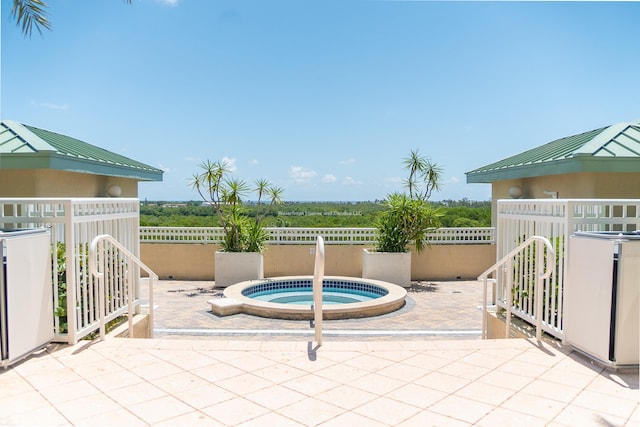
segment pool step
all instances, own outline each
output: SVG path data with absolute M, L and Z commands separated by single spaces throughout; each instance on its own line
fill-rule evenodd
M 227 316 L 237 314 L 242 312 L 242 303 L 232 298 L 218 298 L 206 301 L 211 305 L 211 311 L 215 314 L 219 316 Z

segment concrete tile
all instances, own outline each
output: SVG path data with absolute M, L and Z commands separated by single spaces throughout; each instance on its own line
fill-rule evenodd
M 42 388 L 81 380 L 82 378 L 70 369 L 65 367 L 63 368 L 57 368 L 44 372 L 39 372 L 36 374 L 29 375 L 29 381 L 32 386 L 36 388 Z
M 244 371 L 229 365 L 225 363 L 219 363 L 217 364 L 192 370 L 191 369 L 190 373 L 199 377 L 209 382 L 213 383 L 240 375 L 244 373 Z
M 347 385 L 341 385 L 339 386 L 315 395 L 314 397 L 321 400 L 348 410 L 351 410 L 377 398 L 378 395 L 364 390 Z
M 140 427 L 149 425 L 144 421 L 126 409 L 121 408 L 116 410 L 111 411 L 107 414 L 102 414 L 98 416 L 93 415 L 75 422 L 73 426 L 88 426 L 86 427 L 101 426 L 109 427 L 118 426 L 123 426 Z
M 408 381 L 402 381 L 374 373 L 373 374 L 369 374 L 348 382 L 348 385 L 381 396 L 403 386 Z
M 234 393 L 239 396 L 242 396 L 246 394 L 272 386 L 274 384 L 253 374 L 246 373 L 216 382 L 216 385 Z
M 55 405 L 68 401 L 74 400 L 101 393 L 101 391 L 85 380 L 76 381 L 54 385 L 42 388 L 39 388 L 39 392 L 50 402 Z
M 559 402 L 569 403 L 581 392 L 580 388 L 554 383 L 540 379 L 534 379 L 533 381 L 524 387 L 521 391 L 525 393 L 541 397 L 552 399 Z
M 547 420 L 552 420 L 566 407 L 566 403 L 557 401 L 552 399 L 546 398 L 525 393 L 517 393 L 502 404 L 501 407 Z
M 638 404 L 638 400 L 629 400 L 588 390 L 583 390 L 571 403 L 572 406 L 578 406 L 599 412 L 603 414 L 608 414 L 627 419 L 632 415 Z
M 551 421 L 560 425 L 569 426 L 624 426 L 626 421 L 624 418 L 611 415 L 598 413 L 597 411 L 572 405 L 567 407 Z
M 449 364 L 438 369 L 438 372 L 462 378 L 473 381 L 489 372 L 489 369 L 481 367 L 476 365 L 472 365 L 461 361 L 457 361 Z
M 545 366 L 533 364 L 529 364 L 518 360 L 509 360 L 500 366 L 499 369 L 502 372 L 506 372 L 531 378 L 536 378 L 546 372 L 549 368 Z
M 286 362 L 288 366 L 311 373 L 315 373 L 321 370 L 338 364 L 339 363 L 329 358 L 322 355 L 311 356 L 304 354 L 290 360 Z
M 239 424 L 238 427 L 298 427 L 303 425 L 303 424 L 283 416 L 283 415 L 273 412 L 269 412 L 269 413 L 262 415 L 247 421 Z
M 298 377 L 280 384 L 286 387 L 299 392 L 308 396 L 313 396 L 317 394 L 336 387 L 340 385 L 340 383 L 326 379 L 322 377 L 311 374 L 306 374 L 308 375 Z
M 89 378 L 106 374 L 115 371 L 124 369 L 120 365 L 106 358 L 103 359 L 105 360 L 88 363 L 78 365 L 74 365 L 69 367 L 72 371 L 78 375 L 83 378 Z M 69 360 L 67 363 L 71 363 Z
M 314 398 L 310 398 L 295 403 L 279 410 L 278 413 L 288 418 L 298 422 L 304 425 L 317 425 L 332 419 L 346 412 L 345 410 L 339 407 Z
M 635 409 L 626 424 L 626 427 L 631 427 L 631 426 L 635 427 L 640 425 L 640 404 L 637 404 Z
M 369 374 L 369 371 L 342 364 L 335 364 L 326 368 L 315 371 L 315 375 L 320 376 L 338 383 L 352 383 L 357 379 Z
M 34 391 L 33 386 L 14 370 L 9 369 L 4 371 L 0 370 L 0 400 L 3 398 L 8 397 L 29 391 Z
M 270 410 L 277 410 L 283 407 L 288 406 L 299 401 L 303 400 L 308 397 L 303 394 L 279 385 L 275 385 L 251 393 L 245 394 L 243 397 Z
M 127 409 L 142 420 L 149 424 L 153 424 L 168 420 L 191 412 L 195 409 L 172 396 L 165 396 L 160 398 L 152 400 L 147 400 L 137 404 L 132 405 L 128 405 Z
M 24 413 L 33 410 L 52 407 L 51 403 L 44 398 L 38 391 L 34 390 L 24 392 L 8 396 L 0 400 L 0 419 L 4 419 L 6 417 L 10 417 L 15 414 Z M 0 425 L 4 425 L 1 422 Z
M 122 407 L 109 397 L 103 394 L 97 394 L 70 401 L 64 402 L 56 405 L 56 409 L 73 424 L 79 423 L 93 417 L 98 418 L 102 415 L 107 413 L 119 411 Z
M 426 387 L 448 393 L 452 393 L 466 386 L 470 381 L 466 379 L 438 372 L 433 372 L 413 382 L 413 383 Z
M 578 388 L 584 388 L 598 376 L 599 373 L 588 370 L 584 370 L 580 372 L 571 371 L 563 368 L 558 364 L 538 377 L 538 378 L 549 382 L 556 383 Z
M 395 362 L 400 362 L 411 357 L 415 356 L 415 352 L 407 350 L 391 350 L 387 351 L 378 351 L 371 353 L 373 355 L 377 357 L 383 358 Z
M 431 372 L 430 370 L 402 363 L 396 363 L 391 365 L 384 368 L 378 370 L 376 374 L 395 379 L 405 382 L 409 382 L 417 379 Z
M 548 420 L 508 409 L 504 408 L 496 408 L 474 425 L 485 427 L 493 427 L 497 426 L 504 427 L 543 427 L 547 426 Z
M 147 365 L 130 368 L 130 372 L 139 376 L 145 380 L 150 381 L 158 379 L 175 374 L 179 374 L 184 372 L 184 370 L 169 363 L 165 362 L 155 362 Z
M 209 384 L 209 382 L 202 378 L 189 372 L 180 372 L 175 374 L 166 376 L 153 380 L 153 384 L 160 389 L 164 390 L 166 393 L 173 394 L 185 390 L 197 388 Z
M 385 394 L 386 397 L 424 409 L 428 408 L 436 402 L 448 396 L 448 393 L 425 387 L 413 383 L 409 383 Z
M 10 413 L 0 413 L 0 425 L 5 426 L 72 426 L 71 422 L 52 406 L 44 406 L 18 412 Z
M 187 371 L 213 365 L 219 361 L 217 360 L 195 351 L 182 349 L 162 350 L 160 349 L 152 353 L 160 359 L 168 362 L 180 368 Z
M 266 368 L 274 365 L 278 362 L 276 362 L 259 354 L 245 354 L 239 357 L 228 360 L 225 362 L 228 364 L 242 370 L 246 372 L 252 372 L 256 370 Z
M 447 365 L 452 363 L 456 359 L 447 357 L 446 358 L 440 357 L 435 355 L 430 352 L 424 352 L 407 358 L 401 362 L 409 365 L 416 366 L 423 369 L 427 369 L 433 371 L 438 370 Z
M 275 384 L 279 384 L 298 377 L 309 374 L 308 372 L 291 366 L 285 363 L 276 363 L 276 364 L 260 369 L 253 371 L 252 373 L 257 376 Z
M 420 408 L 385 397 L 378 397 L 378 398 L 363 405 L 353 410 L 352 412 L 372 418 L 384 424 L 393 426 L 397 425 L 403 421 L 408 419 L 420 412 Z
M 483 383 L 476 382 L 472 382 L 455 392 L 455 396 L 463 397 L 495 406 L 498 406 L 507 400 L 516 393 L 514 390 Z
M 385 368 L 396 363 L 387 359 L 371 355 L 372 354 L 363 354 L 357 353 L 348 358 L 346 358 L 342 361 L 345 365 L 352 366 L 357 368 L 364 369 L 370 372 L 375 372 L 381 369 Z
M 203 408 L 202 412 L 226 425 L 237 425 L 270 412 L 266 408 L 241 397 L 235 397 L 235 398 Z
M 117 390 L 117 392 L 110 395 L 111 398 L 124 407 L 137 404 L 146 401 L 155 400 L 159 398 L 168 396 L 167 393 L 154 385 L 146 382 L 139 383 L 123 387 Z
M 195 426 L 202 427 L 224 427 L 225 425 L 215 420 L 209 416 L 199 411 L 197 412 L 191 412 L 153 424 L 157 427 L 191 427 Z M 124 423 L 119 425 L 125 425 Z
M 473 424 L 481 419 L 491 412 L 494 408 L 494 406 L 469 399 L 452 395 L 436 403 L 429 408 L 429 411 L 435 412 L 462 421 Z
M 320 424 L 319 423 L 319 427 L 333 427 L 356 426 L 379 427 L 387 426 L 389 424 L 385 424 L 368 417 L 351 412 L 347 412 Z
M 124 369 L 119 369 L 121 370 L 114 371 L 86 379 L 89 382 L 94 386 L 104 392 L 109 392 L 127 386 L 144 382 L 144 379 Z
M 640 401 L 640 390 L 637 383 L 639 377 L 637 369 L 634 374 L 624 374 L 604 372 L 592 381 L 589 385 L 589 389 L 595 392 L 622 399 L 632 400 L 637 402 Z
M 468 427 L 470 424 L 466 422 L 430 411 L 426 410 L 422 411 L 397 425 L 397 427 Z
M 477 381 L 481 383 L 488 384 L 517 391 L 521 390 L 534 380 L 534 379 L 523 376 L 507 372 L 503 372 L 499 370 L 494 370 L 477 379 Z
M 191 406 L 197 409 L 200 409 L 214 405 L 237 397 L 235 394 L 216 385 L 207 383 L 207 384 L 197 387 L 186 389 L 172 393 L 174 397 Z

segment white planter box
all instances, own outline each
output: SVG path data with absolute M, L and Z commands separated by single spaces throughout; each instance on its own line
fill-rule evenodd
M 379 252 L 369 249 L 363 249 L 362 278 L 379 280 L 399 285 L 408 288 L 411 284 L 411 252 L 399 253 Z
M 225 287 L 240 282 L 249 280 L 264 279 L 263 254 L 252 252 L 222 252 L 220 251 L 215 253 L 215 287 Z

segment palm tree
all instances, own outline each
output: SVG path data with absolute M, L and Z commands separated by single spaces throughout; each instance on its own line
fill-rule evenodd
M 30 37 L 34 28 L 42 35 L 42 29 L 52 30 L 51 22 L 47 19 L 47 11 L 48 5 L 42 0 L 13 0 L 12 12 L 12 16 L 16 21 L 17 25 L 22 27 L 23 35 Z M 123 0 L 130 4 L 131 4 L 133 0 Z
M 419 199 L 427 201 L 429 199 L 433 190 L 439 190 L 441 185 L 441 178 L 443 171 L 442 167 L 433 162 L 429 159 L 423 156 L 419 155 L 418 150 L 411 150 L 409 157 L 405 158 L 403 161 L 405 168 L 409 171 L 409 175 L 405 182 L 405 185 L 409 192 L 409 197 Z
M 243 180 L 227 176 L 232 172 L 227 161 L 215 161 L 205 160 L 199 166 L 200 172 L 193 175 L 190 185 L 206 203 L 211 205 L 218 216 L 220 224 L 224 230 L 223 246 L 226 252 L 261 252 L 269 236 L 262 224 L 263 217 L 260 216 L 260 208 L 263 197 L 269 197 L 272 204 L 281 202 L 282 189 L 274 187 L 265 179 L 256 180 L 255 187 L 251 187 Z M 258 200 L 256 208 L 255 221 L 251 222 L 247 217 L 243 208 L 243 204 L 248 194 L 253 191 L 257 192 Z

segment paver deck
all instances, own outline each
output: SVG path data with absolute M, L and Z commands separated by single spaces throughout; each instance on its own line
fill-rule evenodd
M 371 336 L 380 339 L 397 336 L 404 331 L 403 339 L 456 338 L 463 337 L 480 339 L 481 324 L 482 284 L 476 281 L 457 281 L 453 282 L 416 282 L 409 290 L 406 306 L 395 312 L 372 318 L 323 321 L 324 329 L 328 336 L 352 339 L 364 339 Z M 207 300 L 222 296 L 222 290 L 214 287 L 214 282 L 159 281 L 154 292 L 155 324 L 159 336 L 177 335 L 242 336 L 248 339 L 263 339 L 267 333 L 275 331 L 280 335 L 289 330 L 310 336 L 314 333 L 309 321 L 298 321 L 269 319 L 243 314 L 220 317 L 213 314 Z
M 104 341 L 82 341 L 75 346 L 53 345 L 0 373 L 0 425 L 221 426 L 540 426 L 640 426 L 638 369 L 610 370 L 559 344 L 520 339 L 509 340 L 394 338 L 375 336 L 327 337 L 321 347 L 301 336 L 250 336 L 230 333 L 206 335 L 165 335 L 152 339 L 111 338 Z M 327 325 L 338 330 L 395 330 L 408 324 L 420 331 L 443 324 L 451 328 L 474 328 L 478 315 L 476 289 L 457 282 L 464 292 L 456 294 L 454 285 L 434 284 L 435 289 L 414 295 L 416 305 L 372 325 L 362 320 Z M 157 326 L 166 329 L 214 329 L 220 324 L 229 331 L 288 327 L 265 319 L 248 319 L 244 316 L 214 319 L 206 313 L 206 304 L 188 304 L 206 293 L 187 288 L 203 284 L 170 282 L 157 287 Z M 473 314 L 457 314 L 434 324 L 422 310 L 423 298 L 428 298 L 431 312 L 436 313 L 438 291 L 444 304 L 466 295 L 472 302 Z M 169 305 L 175 309 L 173 316 L 163 307 Z M 182 292 L 168 292 L 178 285 Z

